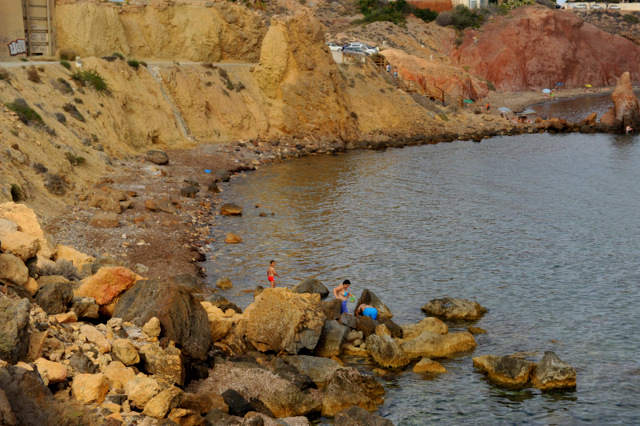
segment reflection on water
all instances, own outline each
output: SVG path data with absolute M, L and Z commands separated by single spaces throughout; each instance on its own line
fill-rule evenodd
M 536 105 L 530 107 L 538 112 L 538 117 L 545 118 L 562 118 L 575 123 L 584 119 L 594 112 L 597 114 L 598 119 L 612 107 L 613 105 L 610 92 L 597 95 L 592 95 L 569 99 L 560 99 L 549 101 Z M 640 97 L 640 90 L 635 92 Z
M 215 241 L 221 242 L 229 230 L 243 237 L 243 245 L 214 244 L 206 266 L 211 286 L 220 275 L 230 276 L 235 288 L 221 293 L 244 307 L 253 297 L 240 291 L 266 284 L 268 260 L 275 257 L 284 287 L 314 276 L 331 288 L 349 277 L 354 295 L 369 287 L 387 303 L 397 323 L 417 322 L 424 316 L 420 308 L 432 298 L 447 296 L 475 299 L 490 310 L 476 325 L 489 333 L 475 337 L 478 345 L 473 353 L 441 361 L 448 373 L 430 377 L 411 372 L 411 366 L 398 375 L 381 379 L 388 392 L 379 413 L 402 425 L 481 423 L 640 423 L 640 375 L 631 373 L 639 370 L 640 238 L 640 135 L 532 135 L 491 139 L 478 144 L 459 142 L 374 152 L 364 151 L 338 156 L 323 156 L 274 164 L 236 179 L 223 193 L 224 200 L 238 202 L 246 208 L 243 217 L 220 217 L 214 232 Z M 499 390 L 473 369 L 471 356 L 490 354 L 534 353 L 529 359 L 536 361 L 549 349 L 577 368 L 579 382 L 575 392 L 544 394 L 536 390 L 512 391 Z M 465 324 L 452 324 L 451 331 L 465 330 Z M 365 361 L 356 362 L 360 369 L 369 364 Z M 260 212 L 275 213 L 261 218 Z

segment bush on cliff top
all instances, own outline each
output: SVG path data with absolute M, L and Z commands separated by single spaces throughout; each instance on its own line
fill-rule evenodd
M 436 19 L 437 24 L 444 27 L 448 26 L 452 26 L 458 30 L 461 31 L 467 28 L 479 28 L 484 23 L 485 17 L 482 11 L 472 10 L 462 5 L 458 5 L 453 11 L 440 13 Z
M 77 71 L 70 77 L 81 85 L 88 85 L 94 88 L 97 92 L 102 93 L 109 93 L 108 85 L 102 76 L 95 70 L 87 70 Z

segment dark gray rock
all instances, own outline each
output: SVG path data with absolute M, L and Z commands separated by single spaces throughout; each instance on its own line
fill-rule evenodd
M 39 289 L 35 297 L 37 303 L 48 315 L 53 315 L 67 312 L 69 305 L 73 298 L 73 284 L 69 282 L 65 279 L 61 277 L 61 281 L 48 283 Z
M 390 420 L 369 412 L 361 407 L 353 406 L 342 411 L 337 414 L 334 419 L 334 426 L 393 426 L 393 422 Z
M 370 317 L 366 316 L 356 316 L 356 329 L 363 332 L 365 338 L 370 335 L 375 334 L 375 330 L 377 326 L 377 322 Z
M 214 182 L 227 182 L 230 180 L 231 174 L 226 170 L 218 170 L 214 175 Z
M 243 425 L 243 418 L 241 417 L 233 416 L 222 411 L 218 409 L 214 409 L 205 415 L 205 420 L 209 422 L 209 424 L 219 426 L 239 426 Z
M 392 337 L 395 338 L 402 338 L 403 336 L 403 332 L 402 328 L 390 319 L 388 318 L 379 318 L 378 321 L 379 324 L 384 324 L 390 332 Z
M 274 369 L 274 373 L 293 384 L 295 386 L 301 391 L 307 389 L 317 388 L 316 383 L 307 375 L 302 373 L 292 365 L 285 362 L 279 358 L 274 359 L 276 366 Z
M 327 320 L 336 320 L 340 319 L 341 300 L 337 299 L 327 300 L 321 301 L 319 305 L 319 309 L 323 312 Z
M 98 373 L 99 369 L 82 351 L 78 350 L 79 351 L 75 351 L 69 359 L 71 367 L 75 370 L 81 373 L 92 374 Z
M 315 355 L 329 358 L 333 356 L 339 356 L 341 348 L 349 328 L 335 320 L 330 320 L 325 322 L 319 339 L 314 351 Z
M 99 317 L 99 305 L 96 303 L 94 298 L 88 297 L 74 297 L 71 302 L 71 306 L 69 310 L 75 312 L 78 318 L 79 319 L 86 318 L 90 318 L 95 319 Z
M 251 402 L 246 399 L 238 392 L 233 389 L 228 389 L 221 394 L 225 402 L 229 407 L 229 414 L 242 417 L 247 413 L 253 411 L 262 412 L 265 414 L 269 415 L 270 411 L 262 402 L 254 398 Z M 271 413 L 270 418 L 274 415 Z
M 297 355 L 295 356 L 288 356 L 284 358 L 284 361 L 294 367 L 302 374 L 311 378 L 312 381 L 318 386 L 324 386 L 328 380 L 332 377 L 333 373 L 341 367 L 341 364 L 332 359 L 303 355 Z
M 1 359 L 13 364 L 25 359 L 28 353 L 29 347 L 29 333 L 28 329 L 29 325 L 30 305 L 28 299 L 21 299 L 17 301 L 6 298 L 0 298 L 0 359 Z
M 155 164 L 159 165 L 163 165 L 168 164 L 169 160 L 168 156 L 165 151 L 157 150 L 151 150 L 147 151 L 146 156 L 147 160 Z
M 349 314 L 342 314 L 340 317 L 340 321 L 342 324 L 347 326 L 352 329 L 356 329 L 357 327 L 357 319 L 358 318 L 353 315 Z
M 309 278 L 291 288 L 292 293 L 301 293 L 320 294 L 321 298 L 323 299 L 329 295 L 329 291 L 320 280 L 313 278 Z
M 383 318 L 392 318 L 393 316 L 391 312 L 388 308 L 371 290 L 365 289 L 362 293 L 356 304 L 356 307 L 363 303 L 370 305 L 376 308 L 378 312 L 378 319 Z
M 4 392 L 19 425 L 48 425 L 53 424 L 50 420 L 55 414 L 50 412 L 53 400 L 51 392 L 44 384 L 38 372 L 32 371 L 17 367 L 10 366 L 5 368 L 0 369 L 0 387 Z
M 197 193 L 200 191 L 198 187 L 192 186 L 183 187 L 180 191 L 181 196 L 189 198 L 195 198 Z
M 143 325 L 153 317 L 157 317 L 160 321 L 163 335 L 177 344 L 180 348 L 183 354 L 189 357 L 201 360 L 205 359 L 212 339 L 206 312 L 198 301 L 189 290 L 171 278 L 166 280 L 158 279 L 139 281 L 126 291 L 117 303 L 112 316 L 131 322 L 139 326 Z

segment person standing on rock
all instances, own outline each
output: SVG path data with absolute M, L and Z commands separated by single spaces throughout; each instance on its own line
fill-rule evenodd
M 333 293 L 336 299 L 338 299 L 342 301 L 340 310 L 340 314 L 348 313 L 347 304 L 348 300 L 352 295 L 347 291 L 350 285 L 350 280 L 347 279 L 343 281 L 344 282 L 333 289 Z
M 276 287 L 275 277 L 276 277 L 280 278 L 275 269 L 275 260 L 270 260 L 270 265 L 267 272 L 268 280 L 272 289 Z
M 366 316 L 370 317 L 375 320 L 377 319 L 378 313 L 377 309 L 371 305 L 370 305 L 363 303 L 358 306 L 358 307 L 355 312 L 356 317 L 358 315 Z

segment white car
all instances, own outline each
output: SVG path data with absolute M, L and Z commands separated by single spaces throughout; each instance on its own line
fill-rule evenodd
M 341 51 L 342 49 L 343 48 L 339 45 L 335 43 L 331 42 L 327 42 L 326 44 L 332 52 L 333 51 Z
M 378 47 L 374 47 L 361 42 L 351 42 L 343 47 L 343 49 L 348 48 L 355 48 L 362 49 L 365 53 L 370 55 L 373 54 L 379 53 L 379 51 Z
M 613 10 L 621 10 L 621 7 L 619 5 L 615 4 L 610 4 L 612 5 L 609 5 L 608 9 Z
M 601 6 L 597 4 L 593 4 L 591 7 L 591 9 L 595 9 L 593 10 L 599 9 L 603 9 L 602 6 Z
M 577 4 L 573 6 L 573 9 L 587 9 L 586 5 L 582 3 L 578 4 Z

